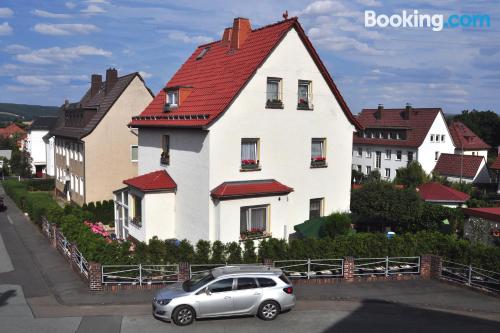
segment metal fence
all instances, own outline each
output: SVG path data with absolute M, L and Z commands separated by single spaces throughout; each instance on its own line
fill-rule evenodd
M 308 259 L 306 260 L 280 260 L 274 262 L 274 267 L 282 269 L 285 274 L 286 275 L 291 278 L 305 278 L 309 279 L 314 278 L 337 277 L 343 277 L 344 273 L 343 269 L 344 259 Z
M 385 275 L 385 276 L 401 274 L 420 274 L 420 257 L 387 257 L 383 258 L 354 258 L 354 276 L 362 276 Z
M 169 265 L 147 265 L 139 264 L 137 265 L 102 265 L 102 283 L 110 285 L 114 284 L 117 285 L 129 284 L 133 285 L 154 284 L 161 284 L 179 282 L 179 266 L 175 264 Z
M 71 247 L 70 249 L 71 244 L 70 243 L 64 236 L 60 231 L 56 231 L 55 235 L 56 237 L 56 244 L 57 248 L 59 248 L 66 257 L 69 258 L 71 257 Z
M 457 282 L 471 286 L 481 288 L 495 292 L 500 292 L 500 273 L 498 272 L 490 271 L 478 268 L 471 265 L 466 265 L 450 261 L 443 260 L 441 274 L 442 278 Z

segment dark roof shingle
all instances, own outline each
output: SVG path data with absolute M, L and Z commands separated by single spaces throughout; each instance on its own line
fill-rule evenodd
M 433 202 L 455 202 L 462 203 L 467 201 L 471 197 L 467 194 L 436 182 L 429 183 L 423 184 L 417 187 L 417 192 L 422 199 L 426 201 Z
M 478 136 L 464 124 L 459 121 L 453 121 L 448 127 L 454 143 L 457 148 L 467 150 L 478 149 L 482 150 L 492 148 L 487 144 Z
M 134 187 L 144 192 L 156 191 L 169 190 L 174 190 L 177 188 L 177 184 L 165 170 L 159 170 L 132 178 L 124 180 L 123 183 L 130 186 Z
M 214 188 L 211 192 L 212 197 L 219 200 L 240 198 L 247 197 L 253 197 L 277 195 L 282 195 L 287 194 L 293 191 L 293 189 L 273 179 L 268 179 L 264 180 L 242 181 L 225 182 Z
M 438 172 L 440 175 L 447 176 L 453 176 L 458 177 L 462 176 L 468 178 L 474 178 L 478 172 L 484 157 L 475 155 L 466 155 L 450 154 L 442 153 L 439 158 L 435 166 L 434 171 Z

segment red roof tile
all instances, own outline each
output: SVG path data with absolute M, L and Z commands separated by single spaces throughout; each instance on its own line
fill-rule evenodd
M 495 161 L 491 164 L 490 169 L 500 170 L 500 156 L 498 156 Z
M 476 134 L 460 121 L 453 121 L 448 127 L 453 140 L 455 145 L 459 149 L 469 150 L 472 149 L 487 149 L 492 148 L 487 144 L 478 136 Z
M 470 178 L 474 178 L 478 172 L 484 157 L 480 156 L 468 155 L 448 154 L 442 153 L 439 158 L 434 169 L 437 172 L 441 175 L 446 176 L 454 176 L 458 177 L 462 174 L 463 177 Z
M 463 211 L 465 215 L 478 217 L 486 219 L 491 221 L 500 222 L 500 207 L 488 207 L 486 208 L 463 208 Z
M 172 190 L 176 190 L 177 186 L 175 182 L 165 170 L 160 170 L 153 172 L 149 173 L 132 178 L 123 181 L 124 184 L 134 187 L 144 192 L 153 191 Z
M 467 194 L 436 182 L 427 183 L 417 187 L 417 191 L 421 198 L 426 201 L 435 202 L 457 202 L 462 203 L 467 201 L 471 197 Z
M 180 86 L 187 86 L 192 87 L 190 92 L 178 108 L 173 109 L 167 113 L 163 112 L 166 96 L 166 92 L 162 89 L 140 115 L 133 118 L 129 126 L 140 127 L 150 126 L 165 127 L 202 127 L 210 124 L 222 115 L 275 48 L 291 29 L 296 30 L 324 77 L 346 116 L 356 127 L 360 128 L 328 72 L 296 18 L 292 18 L 251 31 L 246 39 L 239 49 L 231 49 L 229 42 L 223 40 L 199 46 L 175 74 L 167 84 L 165 88 L 174 88 Z M 197 60 L 197 57 L 204 48 L 209 48 L 203 58 Z
M 216 199 L 222 200 L 227 199 L 250 197 L 268 196 L 275 195 L 282 195 L 287 194 L 293 191 L 293 189 L 273 179 L 266 180 L 243 181 L 229 182 L 225 182 L 215 188 L 211 192 L 211 196 Z
M 356 117 L 363 128 L 368 129 L 399 129 L 406 130 L 407 136 L 406 140 L 371 138 L 364 138 L 354 133 L 353 144 L 401 146 L 399 147 L 419 147 L 424 140 L 434 121 L 441 111 L 441 108 L 412 108 L 409 119 L 405 119 L 403 116 L 405 109 L 384 109 L 382 111 L 382 115 L 379 119 L 375 115 L 378 109 L 363 109 Z
M 11 123 L 11 124 L 4 128 L 0 128 L 0 135 L 4 137 L 5 138 L 7 138 L 15 134 L 20 134 L 21 136 L 25 134 L 26 134 L 25 130 L 20 127 L 14 123 Z

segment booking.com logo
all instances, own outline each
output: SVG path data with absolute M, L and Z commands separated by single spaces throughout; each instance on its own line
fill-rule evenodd
M 389 26 L 396 28 L 432 28 L 433 31 L 441 31 L 445 28 L 490 28 L 490 16 L 486 14 L 451 14 L 445 21 L 445 16 L 442 14 L 420 14 L 418 10 L 409 11 L 403 10 L 400 14 L 388 15 L 382 14 L 378 15 L 374 10 L 365 10 L 365 27 L 369 28 L 376 27 L 384 28 Z

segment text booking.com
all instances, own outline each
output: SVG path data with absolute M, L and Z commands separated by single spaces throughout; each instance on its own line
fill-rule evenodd
M 365 10 L 365 27 L 370 28 L 375 27 L 379 27 L 383 28 L 387 27 L 402 28 L 430 28 L 434 31 L 441 31 L 445 28 L 490 28 L 490 16 L 486 14 L 457 14 L 449 15 L 446 19 L 444 14 L 421 14 L 418 10 L 408 11 L 404 10 L 399 14 L 388 15 L 384 14 L 378 14 L 372 10 Z

